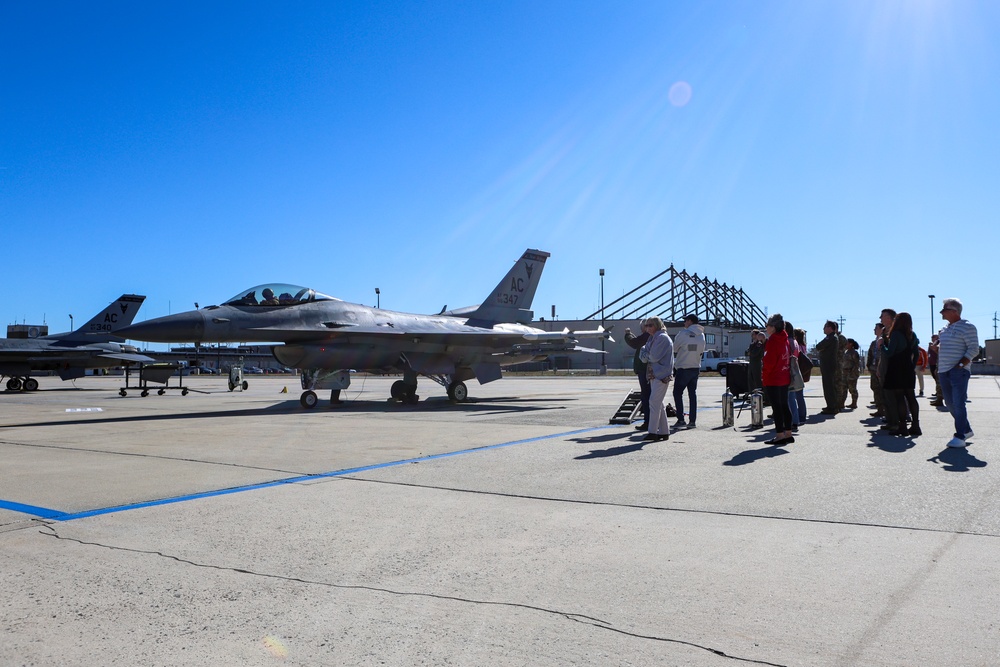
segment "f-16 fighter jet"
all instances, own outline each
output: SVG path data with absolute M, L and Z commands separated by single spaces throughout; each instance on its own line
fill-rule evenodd
M 30 376 L 32 371 L 55 371 L 63 381 L 82 377 L 87 369 L 119 366 L 125 363 L 145 363 L 155 361 L 150 357 L 140 354 L 135 347 L 114 341 L 125 341 L 117 332 L 131 323 L 146 297 L 135 295 L 123 295 L 76 331 L 25 339 L 0 339 L 0 378 L 7 376 L 6 389 L 33 391 L 38 388 L 38 381 Z
M 396 312 L 343 301 L 305 287 L 283 284 L 265 284 L 242 291 L 224 304 L 149 320 L 118 332 L 131 339 L 160 342 L 282 342 L 271 349 L 279 363 L 303 370 L 301 406 L 312 409 L 318 402 L 316 388 L 331 388 L 331 403 L 338 404 L 340 391 L 350 386 L 350 369 L 402 374 L 403 378 L 391 385 L 391 397 L 404 402 L 417 402 L 417 376 L 429 377 L 446 388 L 449 398 L 460 403 L 468 398 L 467 380 L 476 378 L 481 385 L 501 378 L 501 367 L 542 358 L 551 353 L 572 351 L 601 352 L 577 346 L 580 338 L 611 338 L 603 328 L 585 332 L 550 332 L 529 326 L 533 316 L 530 306 L 549 252 L 528 249 L 481 305 L 429 315 Z

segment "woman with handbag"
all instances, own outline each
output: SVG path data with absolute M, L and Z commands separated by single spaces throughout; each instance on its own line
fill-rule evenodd
M 764 443 L 772 445 L 783 445 L 795 442 L 791 429 L 791 415 L 788 398 L 789 385 L 791 381 L 789 342 L 783 317 L 776 313 L 768 320 L 766 330 L 768 337 L 765 346 L 762 368 L 762 379 L 764 394 L 769 397 L 773 410 L 775 430 L 775 437 Z
M 916 380 L 915 366 L 919 355 L 919 340 L 912 330 L 912 318 L 909 313 L 901 312 L 896 315 L 890 327 L 887 344 L 883 346 L 882 354 L 885 359 L 885 372 L 883 388 L 888 394 L 886 403 L 887 423 L 881 427 L 894 435 L 907 436 L 918 436 L 922 434 L 919 424 L 919 408 L 914 391 Z M 908 410 L 912 420 L 911 427 L 908 431 L 905 420 Z
M 805 350 L 800 348 L 798 342 L 795 338 L 795 330 L 792 324 L 786 321 L 784 327 L 788 340 L 790 359 L 789 357 L 790 382 L 788 396 L 788 404 L 790 412 L 790 427 L 792 431 L 796 431 L 801 423 L 805 421 L 804 396 L 804 379 L 801 372 L 798 359 L 800 354 L 805 354 Z
M 805 399 L 804 398 L 804 384 L 809 382 L 814 365 L 807 355 L 806 331 L 800 328 L 794 330 L 794 338 L 797 344 L 799 350 L 798 365 L 802 375 L 803 381 L 803 391 L 795 392 L 794 396 L 798 405 L 798 424 L 804 424 L 808 416 Z
M 650 336 L 640 351 L 640 359 L 647 364 L 647 376 L 650 386 L 650 394 L 648 424 L 648 434 L 642 439 L 651 441 L 667 440 L 669 436 L 669 423 L 664 403 L 673 371 L 673 343 L 661 318 L 653 317 L 646 319 L 645 327 Z

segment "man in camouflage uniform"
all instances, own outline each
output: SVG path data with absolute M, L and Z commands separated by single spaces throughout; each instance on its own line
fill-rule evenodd
M 858 343 L 853 339 L 847 339 L 847 344 L 843 362 L 844 384 L 844 392 L 841 396 L 841 404 L 846 403 L 847 394 L 850 393 L 852 399 L 852 403 L 848 407 L 856 410 L 857 406 L 858 393 L 857 384 L 860 374 L 860 355 L 858 351 L 859 347 Z

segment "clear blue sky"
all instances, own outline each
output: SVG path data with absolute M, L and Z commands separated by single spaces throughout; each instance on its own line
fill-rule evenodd
M 139 320 L 220 302 L 246 286 L 279 281 L 307 285 L 343 299 L 373 304 L 379 286 L 382 307 L 423 313 L 478 303 L 527 246 L 552 252 L 534 306 L 537 315 L 578 318 L 600 308 L 598 268 L 605 268 L 606 302 L 670 265 L 743 288 L 758 305 L 807 329 L 813 343 L 827 318 L 846 318 L 845 332 L 866 344 L 881 307 L 910 311 L 922 341 L 931 329 L 929 295 L 962 297 L 982 339 L 993 338 L 1000 215 L 1000 2 L 951 0 L 738 2 L 519 2 L 20 2 L 0 0 L 0 217 L 4 248 L 3 323 L 48 323 L 55 332 L 80 324 L 124 291 L 148 295 Z

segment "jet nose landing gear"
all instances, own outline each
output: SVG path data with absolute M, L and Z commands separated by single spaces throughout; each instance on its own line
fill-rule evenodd
M 300 403 L 304 409 L 314 409 L 318 403 L 318 396 L 314 391 L 308 390 L 303 392 L 300 398 Z
M 331 372 L 318 369 L 305 369 L 302 374 L 301 381 L 303 392 L 300 397 L 300 403 L 304 409 L 313 409 L 318 405 L 319 399 L 315 390 L 327 388 L 331 390 L 330 402 L 331 406 L 338 406 L 344 403 L 340 398 L 341 391 L 346 389 L 350 386 L 351 380 L 350 370 L 340 370 Z

